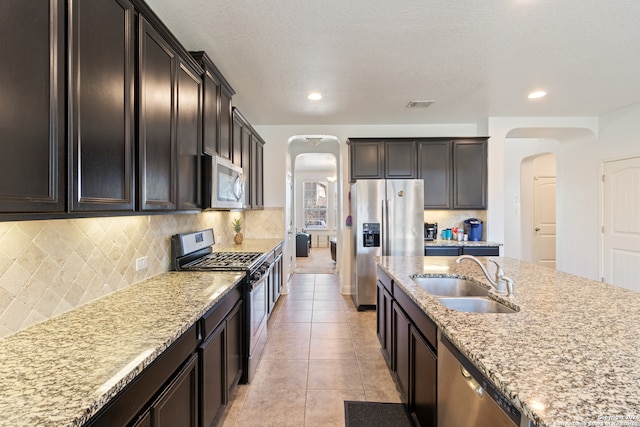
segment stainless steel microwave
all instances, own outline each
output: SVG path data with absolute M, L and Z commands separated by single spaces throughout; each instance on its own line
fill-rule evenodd
M 242 168 L 234 164 L 230 161 L 220 156 L 205 156 L 205 209 L 222 210 L 240 209 L 243 208 L 244 192 L 244 181 Z

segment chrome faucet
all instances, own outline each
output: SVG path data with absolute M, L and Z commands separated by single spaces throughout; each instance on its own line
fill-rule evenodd
M 491 278 L 486 268 L 479 259 L 471 255 L 460 255 L 455 261 L 456 264 L 460 264 L 463 259 L 470 259 L 479 265 L 488 280 L 498 293 L 506 293 L 509 295 L 513 295 L 513 280 L 505 276 L 502 267 L 495 261 L 490 259 L 487 261 L 494 263 L 496 266 L 495 278 Z

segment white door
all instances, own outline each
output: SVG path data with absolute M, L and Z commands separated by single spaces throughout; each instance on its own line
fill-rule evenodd
M 613 284 L 640 292 L 640 157 L 632 158 L 604 163 L 603 190 L 603 237 L 602 242 L 603 278 L 605 282 Z
M 534 226 L 533 235 L 533 262 L 538 265 L 544 266 L 555 269 L 556 267 L 556 177 L 534 177 L 534 201 L 533 205 L 534 209 L 533 222 Z

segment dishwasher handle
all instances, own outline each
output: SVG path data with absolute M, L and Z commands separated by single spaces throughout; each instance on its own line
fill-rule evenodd
M 464 377 L 465 381 L 469 387 L 473 390 L 478 397 L 482 398 L 484 393 L 484 389 L 472 375 L 461 365 L 460 367 L 461 371 L 461 375 Z

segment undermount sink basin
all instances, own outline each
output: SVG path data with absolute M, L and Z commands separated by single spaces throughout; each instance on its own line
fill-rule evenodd
M 442 277 L 414 277 L 413 279 L 415 283 L 433 296 L 459 297 L 482 296 L 488 296 L 488 290 L 468 280 L 458 278 Z
M 516 311 L 509 307 L 494 300 L 482 297 L 444 297 L 439 299 L 440 303 L 451 309 L 462 312 L 483 313 L 513 313 Z

